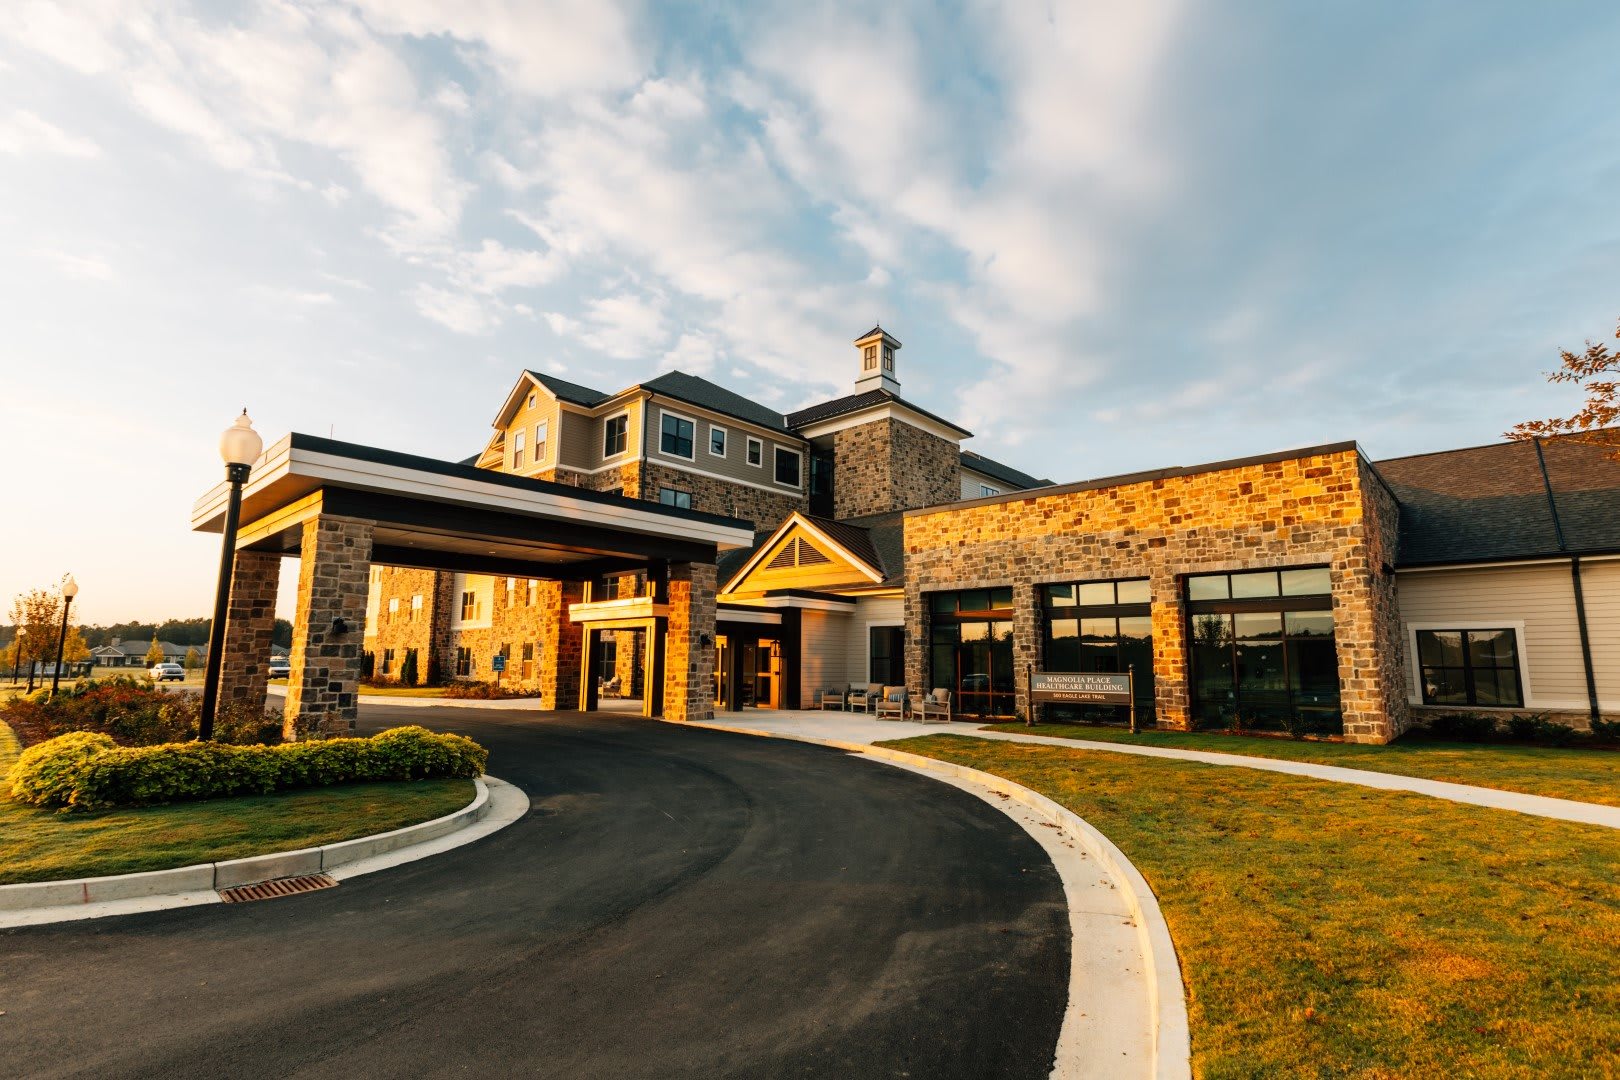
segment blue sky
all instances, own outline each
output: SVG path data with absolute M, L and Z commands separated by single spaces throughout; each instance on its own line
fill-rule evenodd
M 450 458 L 478 450 L 502 396 L 525 365 L 610 390 L 675 366 L 791 408 L 847 390 L 855 336 L 879 319 L 904 342 L 900 372 L 907 395 L 975 430 L 972 448 L 1062 481 L 1355 437 L 1375 458 L 1491 441 L 1516 420 L 1574 410 L 1572 394 L 1541 381 L 1558 348 L 1611 334 L 1620 315 L 1619 9 L 1611 4 L 668 4 L 405 0 L 207 5 L 129 0 L 18 1 L 0 23 L 0 460 L 16 487 L 69 477 L 78 493 L 5 501 L 0 598 L 74 570 L 88 621 L 203 614 L 210 604 L 215 543 L 185 531 L 191 500 L 217 478 L 216 435 L 245 404 L 268 439 L 293 429 Z

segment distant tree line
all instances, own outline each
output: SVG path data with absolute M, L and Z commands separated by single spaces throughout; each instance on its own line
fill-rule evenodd
M 155 638 L 181 646 L 195 646 L 199 649 L 207 644 L 211 620 L 205 617 L 187 619 L 172 619 L 159 623 L 129 622 L 107 625 L 84 625 L 77 628 L 89 649 L 108 644 L 115 640 L 126 641 L 149 641 Z M 288 620 L 276 619 L 272 641 L 276 645 L 290 648 L 292 640 L 292 625 Z M 15 636 L 15 625 L 0 626 L 0 642 L 8 645 Z

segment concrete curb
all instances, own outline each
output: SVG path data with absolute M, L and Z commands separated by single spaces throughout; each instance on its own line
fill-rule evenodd
M 867 744 L 694 721 L 664 721 L 672 724 L 827 746 L 971 782 L 1004 795 L 1072 835 L 1094 859 L 1118 880 L 1121 892 L 1135 921 L 1140 949 L 1150 972 L 1147 989 L 1152 1026 L 1153 1059 L 1150 1074 L 1157 1080 L 1185 1080 L 1190 1077 L 1190 1037 L 1185 992 L 1172 939 L 1151 887 L 1116 845 L 1084 819 L 1049 798 L 994 774 L 915 754 Z M 1058 1061 L 1052 1077 L 1075 1075 L 1063 1065 L 1078 1034 L 1070 1020 L 1076 1013 L 1072 1001 L 1059 1036 Z
M 541 699 L 537 697 L 496 699 L 491 700 L 429 697 L 415 697 L 384 695 L 368 695 L 362 694 L 357 697 L 357 703 L 363 705 L 383 705 L 405 707 L 449 707 L 479 709 L 540 708 Z M 286 693 L 285 687 L 271 686 L 267 691 L 270 696 L 284 697 Z
M 40 924 L 219 901 L 217 890 L 286 877 L 346 871 L 335 875 L 344 878 L 421 858 L 476 840 L 525 814 L 529 800 L 519 789 L 496 778 L 485 775 L 475 780 L 475 798 L 465 807 L 435 819 L 383 833 L 317 847 L 151 872 L 0 886 L 0 928 Z M 493 827 L 475 831 L 497 808 L 498 801 L 507 807 Z M 513 814 L 513 800 L 521 798 L 522 808 Z

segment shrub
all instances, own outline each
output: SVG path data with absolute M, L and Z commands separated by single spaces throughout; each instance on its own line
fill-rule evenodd
M 1508 734 L 1515 740 L 1542 743 L 1556 746 L 1568 744 L 1575 736 L 1575 731 L 1572 727 L 1552 721 L 1547 713 L 1532 713 L 1522 716 L 1512 716 L 1507 719 Z
M 468 699 L 482 699 L 489 700 L 515 698 L 526 696 L 526 691 L 499 686 L 493 682 L 458 680 L 450 683 L 444 687 L 443 696 L 451 698 Z
M 197 736 L 201 706 L 199 695 L 162 692 L 148 681 L 122 676 L 110 679 L 80 682 L 51 696 L 49 690 L 0 706 L 0 716 L 16 730 L 25 744 L 33 744 L 72 731 L 90 731 L 108 735 L 121 745 L 142 746 L 185 741 Z M 280 712 L 236 703 L 221 703 L 216 713 L 215 740 L 237 744 L 277 742 L 282 737 Z
M 1492 716 L 1469 713 L 1447 713 L 1433 716 L 1428 723 L 1429 733 L 1436 738 L 1457 741 L 1484 741 L 1492 737 L 1496 730 L 1496 721 Z
M 120 747 L 105 735 L 79 732 L 54 738 L 25 752 L 12 771 L 12 797 L 34 805 L 86 810 L 267 793 L 285 789 L 361 781 L 476 777 L 483 772 L 489 754 L 480 744 L 459 735 L 436 734 L 415 726 L 392 729 L 371 738 L 346 738 L 287 744 L 238 746 L 213 742 L 175 743 L 141 747 Z
M 1620 720 L 1607 720 L 1600 718 L 1595 718 L 1590 721 L 1592 736 L 1596 739 L 1606 741 L 1620 741 Z

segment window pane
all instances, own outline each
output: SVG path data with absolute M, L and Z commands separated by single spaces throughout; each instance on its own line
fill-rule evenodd
M 1122 604 L 1149 604 L 1151 600 L 1150 582 L 1146 579 L 1137 579 L 1133 580 L 1117 582 L 1117 603 Z
M 1322 612 L 1288 612 L 1284 617 L 1287 634 L 1291 637 L 1331 637 L 1333 633 L 1333 614 L 1329 611 Z
M 1523 705 L 1522 691 L 1519 684 L 1517 668 L 1499 668 L 1495 671 L 1500 705 L 1518 707 Z
M 1062 607 L 1071 607 L 1075 605 L 1074 585 L 1049 585 L 1044 587 L 1047 606 Z
M 1079 599 L 1079 604 L 1083 606 L 1110 606 L 1115 603 L 1114 592 L 1114 584 L 1110 582 L 1083 583 L 1078 587 Z
M 1191 576 L 1187 579 L 1188 589 L 1189 600 L 1215 600 L 1228 598 L 1228 579 L 1226 575 Z
M 937 613 L 954 613 L 956 609 L 957 593 L 935 593 L 930 596 L 930 610 Z
M 1203 614 L 1195 617 L 1193 624 L 1193 636 L 1195 644 L 1213 647 L 1228 647 L 1231 641 L 1231 629 L 1230 616 L 1215 614 Z
M 989 610 L 990 606 L 989 600 L 990 596 L 989 590 L 969 590 L 958 594 L 960 598 L 960 610 L 964 612 L 973 612 Z
M 1291 637 L 1288 643 L 1290 688 L 1293 693 L 1295 705 L 1310 708 L 1339 707 L 1339 685 L 1336 652 L 1332 638 L 1308 637 Z
M 1475 667 L 1472 672 L 1474 688 L 1474 704 L 1485 706 L 1495 706 L 1503 704 L 1499 695 L 1499 687 L 1496 669 Z
M 1277 573 L 1270 571 L 1264 572 L 1236 574 L 1231 575 L 1232 598 L 1240 598 L 1272 597 L 1279 595 Z
M 1426 666 L 1449 667 L 1461 667 L 1463 663 L 1462 634 L 1458 631 L 1418 631 L 1418 639 L 1420 662 Z
M 800 459 L 797 453 L 777 448 L 775 455 L 775 477 L 778 482 L 792 486 L 798 486 L 800 482 Z
M 1506 667 L 1516 666 L 1516 654 L 1513 630 L 1499 630 L 1467 631 L 1466 636 L 1470 664 L 1477 666 Z
M 1118 619 L 1119 636 L 1123 639 L 1151 639 L 1152 629 L 1152 619 L 1147 616 L 1129 616 Z
M 712 453 L 720 455 L 724 455 L 725 451 L 726 434 L 723 429 L 711 428 L 710 447 Z
M 1459 668 L 1426 667 L 1422 669 L 1424 697 L 1425 702 L 1437 704 L 1467 704 L 1467 693 L 1464 672 Z
M 1247 641 L 1267 639 L 1280 639 L 1282 634 L 1282 617 L 1281 613 L 1265 612 L 1249 612 L 1234 615 L 1235 635 L 1238 641 Z
M 1013 601 L 1013 591 L 1010 586 L 993 589 L 990 594 L 990 603 L 992 608 L 997 609 L 1011 608 Z
M 1281 572 L 1282 594 L 1286 596 L 1319 595 L 1331 593 L 1331 577 L 1329 568 L 1315 568 L 1299 570 L 1285 570 Z
M 1044 660 L 1047 671 L 1073 672 L 1078 670 L 1079 656 L 1079 622 L 1074 619 L 1052 619 L 1049 625 L 1047 645 Z

